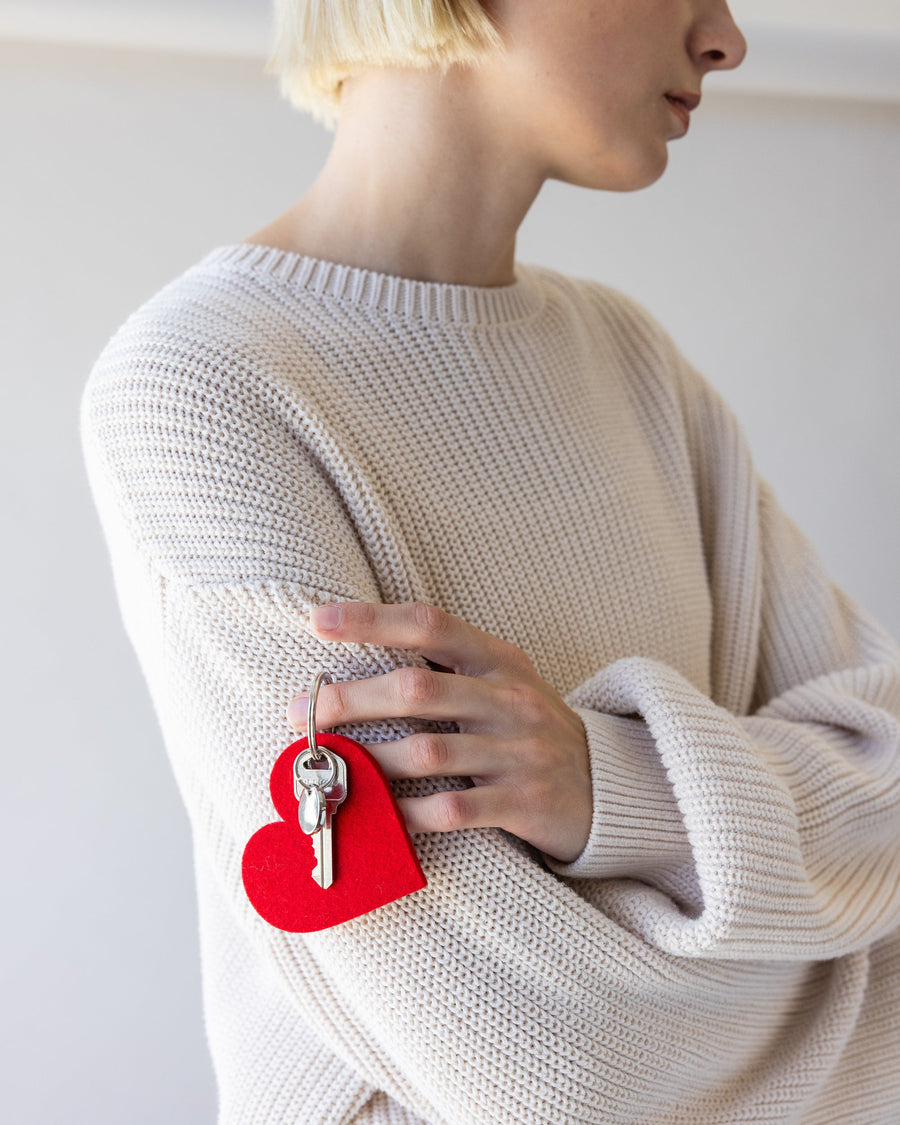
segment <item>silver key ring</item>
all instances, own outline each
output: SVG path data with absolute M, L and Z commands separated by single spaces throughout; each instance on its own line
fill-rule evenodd
M 333 682 L 331 674 L 323 670 L 317 673 L 310 689 L 308 703 L 307 733 L 309 748 L 312 752 L 312 761 L 321 756 L 316 741 L 315 707 L 320 686 L 324 682 Z

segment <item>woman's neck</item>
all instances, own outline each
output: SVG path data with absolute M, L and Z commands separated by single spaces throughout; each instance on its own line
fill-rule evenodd
M 442 81 L 432 71 L 373 71 L 350 81 L 342 99 L 342 111 L 331 153 L 317 180 L 302 198 L 278 219 L 245 240 L 398 276 L 420 280 L 482 286 L 501 286 L 513 283 L 516 233 L 544 180 L 518 156 L 506 122 L 495 125 L 474 73 L 453 69 Z

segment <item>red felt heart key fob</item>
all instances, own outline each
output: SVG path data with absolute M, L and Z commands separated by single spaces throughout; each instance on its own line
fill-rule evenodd
M 336 772 L 341 767 L 339 782 L 335 772 L 327 773 L 329 788 L 317 782 L 308 740 L 305 736 L 287 747 L 275 762 L 270 779 L 271 800 L 281 820 L 265 825 L 250 838 L 243 853 L 242 874 L 246 894 L 256 911 L 271 925 L 287 932 L 314 932 L 345 922 L 425 887 L 427 882 L 390 787 L 379 765 L 363 746 L 347 737 L 330 732 L 315 732 L 314 743 Z M 322 857 L 315 854 L 313 838 L 325 822 L 326 797 L 331 797 L 331 866 L 327 879 L 322 879 Z

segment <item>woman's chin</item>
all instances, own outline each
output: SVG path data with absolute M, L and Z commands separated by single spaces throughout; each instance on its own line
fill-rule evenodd
M 588 163 L 581 167 L 572 169 L 571 174 L 559 178 L 573 185 L 590 189 L 623 192 L 638 191 L 651 185 L 661 178 L 667 167 L 668 161 L 668 146 L 663 144 L 651 154 L 645 152 L 627 159 L 622 160 L 614 165 L 605 164 L 602 168 L 593 167 Z

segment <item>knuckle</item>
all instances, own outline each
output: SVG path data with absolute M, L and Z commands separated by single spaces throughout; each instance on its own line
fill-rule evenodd
M 323 686 L 320 690 L 320 698 L 324 697 L 328 710 L 329 715 L 334 717 L 329 725 L 338 721 L 337 716 L 350 713 L 349 684 L 345 681 L 337 681 Z
M 416 667 L 405 667 L 400 670 L 397 684 L 399 697 L 404 704 L 415 705 L 426 703 L 434 697 L 436 685 L 434 675 L 427 669 Z
M 411 761 L 417 776 L 426 777 L 438 772 L 447 765 L 449 758 L 449 748 L 444 737 L 437 733 L 426 732 L 414 736 L 411 741 L 410 750 Z
M 442 831 L 454 831 L 467 827 L 469 816 L 469 802 L 465 791 L 448 791 L 441 794 L 437 802 L 436 815 Z
M 413 606 L 414 612 L 414 619 L 417 629 L 427 638 L 434 638 L 445 633 L 449 623 L 449 613 L 438 607 L 424 602 L 415 602 Z

